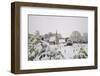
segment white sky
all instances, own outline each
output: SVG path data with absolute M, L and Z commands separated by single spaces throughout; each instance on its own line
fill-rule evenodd
M 50 16 L 36 15 L 29 15 L 29 22 L 28 26 L 29 30 L 28 28 L 30 34 L 35 34 L 33 33 L 37 30 L 40 31 L 40 34 L 44 34 L 50 32 L 51 32 L 55 33 L 57 29 L 58 34 L 59 32 L 64 38 L 65 36 L 69 37 L 73 31 L 79 31 L 82 35 L 84 32 L 88 32 L 88 18 L 86 17 L 71 17 L 65 16 L 67 17 L 63 16 Z

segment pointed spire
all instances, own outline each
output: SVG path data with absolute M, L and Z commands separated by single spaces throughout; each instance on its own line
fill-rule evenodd
M 58 44 L 59 43 L 58 34 L 57 29 L 56 32 L 56 39 L 55 43 Z
M 57 34 L 57 29 L 56 31 L 56 36 Z

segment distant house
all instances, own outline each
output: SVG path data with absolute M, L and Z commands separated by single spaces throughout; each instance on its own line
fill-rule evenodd
M 49 39 L 49 44 L 56 44 L 56 36 L 51 36 Z
M 60 38 L 59 41 L 59 43 L 65 43 L 65 38 Z
M 47 42 L 51 45 L 63 44 L 64 43 L 67 45 L 72 45 L 72 40 L 69 38 L 63 38 L 60 33 L 59 35 L 56 30 L 56 33 L 53 33 L 45 34 L 43 40 Z
M 50 44 L 59 44 L 59 38 L 61 38 L 61 35 L 57 33 L 57 30 L 56 33 L 54 33 L 50 36 L 49 41 Z
M 50 42 L 48 43 L 50 44 L 59 44 L 59 40 L 61 37 L 61 35 L 57 33 L 57 30 L 56 33 L 49 33 L 44 35 L 44 41 Z

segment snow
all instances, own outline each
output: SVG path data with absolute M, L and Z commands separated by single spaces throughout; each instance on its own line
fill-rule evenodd
M 31 45 L 31 49 L 29 47 L 28 60 L 32 61 L 39 60 L 52 60 L 67 59 L 76 59 L 87 58 L 88 56 L 87 51 L 88 53 L 88 44 L 84 43 L 86 44 L 80 43 L 73 43 L 73 45 L 71 46 L 65 46 L 65 43 L 61 44 L 54 45 L 50 45 L 48 42 L 40 40 L 39 42 L 34 44 L 33 43 L 29 44 Z M 29 51 L 31 50 L 31 52 Z

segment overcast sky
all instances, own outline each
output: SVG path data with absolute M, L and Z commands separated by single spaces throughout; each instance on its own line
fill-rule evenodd
M 73 31 L 79 31 L 82 35 L 84 32 L 88 32 L 88 18 L 86 17 L 75 17 L 61 16 L 50 16 L 36 15 L 29 15 L 28 26 L 29 30 L 28 28 L 30 34 L 34 34 L 36 30 L 40 31 L 40 34 L 44 34 L 50 32 L 51 32 L 55 33 L 57 29 L 57 32 L 61 34 L 61 35 L 65 37 L 66 35 L 67 37 L 70 36 Z

